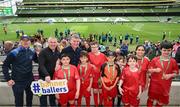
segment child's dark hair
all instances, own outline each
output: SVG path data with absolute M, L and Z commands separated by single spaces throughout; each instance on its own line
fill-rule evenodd
M 124 56 L 121 55 L 117 55 L 117 57 L 115 59 L 116 62 L 120 60 L 123 60 L 124 63 L 125 61 L 126 60 Z
M 112 56 L 116 57 L 116 53 L 113 51 L 109 51 L 109 53 L 108 51 L 106 55 L 107 57 Z
M 129 59 L 135 59 L 137 62 L 137 56 L 133 54 L 129 54 L 131 55 L 128 55 L 127 60 L 128 63 Z
M 84 57 L 82 56 L 88 57 L 88 55 L 87 51 L 84 51 L 84 50 L 80 52 L 80 57 Z
M 69 54 L 64 53 L 62 54 L 61 54 L 59 58 L 60 60 L 64 57 L 69 57 L 70 58 Z
M 173 45 L 171 44 L 172 43 L 166 40 L 164 41 L 162 41 L 160 45 L 160 49 L 164 48 L 167 49 L 171 49 L 169 48 L 173 49 Z
M 135 50 L 136 52 L 139 47 L 143 47 L 144 49 L 145 51 L 145 49 L 144 45 L 137 45 Z

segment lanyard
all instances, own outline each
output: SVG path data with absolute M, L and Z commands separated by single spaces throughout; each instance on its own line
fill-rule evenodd
M 167 69 L 165 69 L 162 56 L 160 56 L 160 61 L 163 71 L 163 75 L 166 73 L 169 67 L 170 63 L 170 56 L 168 59 L 168 64 L 166 68 Z
M 68 66 L 68 79 L 64 70 L 64 66 L 62 66 L 62 70 L 64 75 L 64 78 L 68 80 L 70 79 L 70 66 Z
M 87 63 L 85 66 L 84 74 L 84 78 L 83 79 L 83 75 L 82 77 L 82 80 L 84 80 L 87 70 Z M 82 65 L 80 65 L 80 75 L 82 75 L 82 71 Z
M 110 78 L 111 82 L 113 80 L 115 73 L 115 65 L 113 64 L 112 76 Z M 111 64 L 107 63 L 108 67 L 108 71 L 110 75 L 110 65 Z

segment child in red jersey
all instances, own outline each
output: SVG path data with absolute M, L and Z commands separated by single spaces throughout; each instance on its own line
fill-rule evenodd
M 138 106 L 139 104 L 140 97 L 142 90 L 142 89 L 139 78 L 140 78 L 140 73 L 137 67 L 136 68 L 137 61 L 137 57 L 134 55 L 129 55 L 127 58 L 127 62 L 129 66 L 126 66 L 123 70 L 120 78 L 119 87 L 119 91 L 122 96 L 122 101 L 124 105 L 128 107 L 131 106 Z
M 146 90 L 148 88 L 148 84 L 149 80 L 147 70 L 148 70 L 148 66 L 150 61 L 149 62 L 149 58 L 144 56 L 145 52 L 145 47 L 142 45 L 138 45 L 136 48 L 136 54 L 137 60 L 138 64 L 137 62 L 138 65 L 137 65 L 140 72 L 140 79 L 142 86 L 142 90 Z
M 104 106 L 113 106 L 113 99 L 116 97 L 117 93 L 117 83 L 119 79 L 120 71 L 120 69 L 118 65 L 114 63 L 115 57 L 115 53 L 111 51 L 107 53 L 107 57 L 108 61 L 102 65 L 101 70 L 101 76 L 102 86 L 103 84 L 102 89 L 103 94 L 104 100 L 103 98 L 104 102 Z
M 171 58 L 170 55 L 173 47 L 171 43 L 167 41 L 163 41 L 160 45 L 161 53 L 161 55 L 152 59 L 152 61 L 150 63 L 148 71 L 151 73 L 151 77 L 149 89 L 148 96 L 147 105 L 148 107 L 152 107 L 153 106 L 153 102 L 156 101 L 156 106 L 160 107 L 169 103 L 169 96 L 172 80 L 172 78 L 176 76 L 178 73 L 178 66 L 175 60 L 176 59 Z
M 102 105 L 103 96 L 102 95 L 102 86 L 100 78 L 100 69 L 103 63 L 104 64 L 107 60 L 107 59 L 105 55 L 99 51 L 99 44 L 96 42 L 92 42 L 90 43 L 91 49 L 91 53 L 90 51 L 88 55 L 90 63 L 94 65 L 96 69 L 93 74 L 94 75 L 93 78 L 93 82 L 92 86 L 94 95 L 92 96 L 94 96 L 94 100 L 95 106 Z M 98 95 L 98 93 L 100 98 L 99 99 L 100 100 L 98 104 Z
M 66 54 L 62 54 L 60 58 L 61 66 L 60 64 L 57 68 L 56 66 L 56 70 L 54 74 L 54 79 L 67 79 L 67 84 L 69 91 L 68 93 L 58 94 L 56 94 L 56 97 L 58 101 L 61 105 L 62 106 L 67 106 L 68 102 L 70 105 L 70 106 L 74 106 L 75 104 L 75 99 L 78 99 L 79 95 L 80 87 L 80 79 L 78 71 L 76 67 L 76 66 L 69 64 L 70 62 L 70 57 Z
M 119 68 L 120 66 L 120 71 L 124 70 L 122 69 L 125 68 L 126 64 L 126 60 L 125 56 L 120 55 L 116 55 L 118 56 L 115 58 L 115 63 L 118 64 Z M 120 106 L 121 104 L 121 95 L 118 90 L 117 100 L 117 106 Z M 118 85 L 117 88 L 118 89 Z M 114 100 L 115 102 L 115 99 Z
M 88 63 L 88 53 L 85 51 L 81 51 L 80 56 L 80 62 L 82 62 L 78 65 L 77 69 L 78 68 L 79 73 L 81 81 L 80 94 L 78 100 L 78 105 L 81 105 L 81 101 L 83 96 L 85 97 L 86 102 L 86 106 L 88 107 L 90 106 L 90 102 L 91 90 L 93 79 L 93 74 L 94 68 L 92 64 Z
M 125 56 L 118 55 L 115 59 L 115 64 L 116 62 L 119 66 L 122 72 L 123 68 L 127 67 L 126 66 L 126 60 Z

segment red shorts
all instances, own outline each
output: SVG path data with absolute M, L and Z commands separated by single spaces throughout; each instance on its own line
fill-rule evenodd
M 100 87 L 98 82 L 93 81 L 92 86 L 92 88 L 96 89 L 100 89 L 98 88 Z
M 148 93 L 149 98 L 153 100 L 157 100 L 158 102 L 166 105 L 169 104 L 169 96 L 166 96 L 158 94 L 151 92 Z
M 67 93 L 59 94 L 59 98 L 58 102 L 63 105 L 69 103 L 67 102 L 71 100 L 75 100 L 75 98 L 76 90 L 72 90 L 74 91 L 70 91 Z
M 117 87 L 116 86 L 109 91 L 107 90 L 103 87 L 102 86 L 103 97 L 105 98 L 110 97 L 115 98 L 117 95 Z M 110 84 L 105 83 L 107 87 L 113 86 Z
M 80 96 L 89 97 L 91 96 L 91 91 L 88 92 L 87 89 L 89 86 L 89 82 L 86 82 L 82 84 L 81 82 L 80 92 Z
M 92 88 L 99 89 L 101 86 L 102 85 L 98 83 L 98 82 L 100 78 L 100 73 L 98 72 L 94 72 L 93 83 L 92 84 Z
M 127 90 L 124 90 L 122 97 L 122 102 L 125 104 L 129 104 L 133 106 L 138 106 L 140 101 L 141 100 L 137 99 L 137 94 L 131 94 L 133 93 Z

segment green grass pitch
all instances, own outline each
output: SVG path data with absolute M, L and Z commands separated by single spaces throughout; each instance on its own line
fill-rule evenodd
M 0 35 L 0 40 L 11 40 L 16 41 L 16 30 L 20 29 L 24 30 L 25 34 L 30 35 L 32 35 L 36 33 L 37 31 L 37 29 L 43 29 L 45 37 L 54 36 L 54 31 L 57 27 L 59 31 L 63 31 L 67 28 L 74 32 L 78 32 L 85 36 L 87 38 L 90 33 L 94 34 L 92 33 L 102 34 L 102 32 L 106 33 L 110 31 L 113 36 L 119 36 L 120 34 L 124 35 L 127 33 L 131 35 L 133 34 L 134 36 L 134 41 L 137 34 L 140 38 L 140 40 L 141 44 L 144 40 L 148 40 L 154 42 L 161 41 L 163 32 L 166 32 L 167 36 L 166 35 L 166 39 L 171 40 L 177 40 L 178 36 L 179 34 L 180 36 L 180 24 L 170 23 L 157 23 L 153 22 L 155 23 L 118 23 L 114 24 L 110 23 L 54 23 L 50 24 L 46 23 L 34 24 L 8 24 L 7 28 L 8 33 L 6 36 L 3 31 L 4 30 L 1 30 Z

